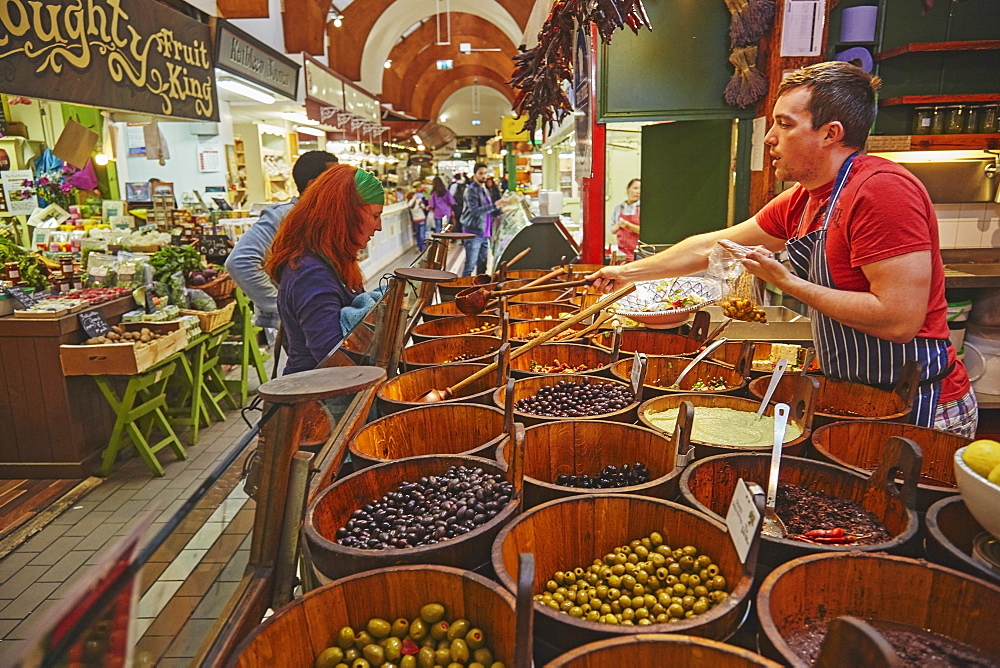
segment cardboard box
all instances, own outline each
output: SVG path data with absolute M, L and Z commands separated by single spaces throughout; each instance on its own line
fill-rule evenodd
M 100 345 L 60 345 L 60 355 L 64 375 L 132 375 L 146 370 L 185 348 L 188 342 L 184 330 L 178 329 L 146 346 L 138 347 L 131 343 L 120 343 Z

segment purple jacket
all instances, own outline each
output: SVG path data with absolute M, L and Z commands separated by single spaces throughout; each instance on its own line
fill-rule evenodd
M 288 342 L 288 360 L 283 373 L 288 374 L 314 369 L 343 338 L 340 317 L 342 307 L 349 306 L 356 295 L 349 290 L 340 278 L 334 268 L 315 255 L 307 254 L 301 257 L 297 267 L 286 266 L 281 276 L 277 300 L 277 308 Z
M 453 195 L 446 190 L 444 196 L 440 196 L 432 192 L 429 202 L 433 218 L 438 219 L 448 217 L 452 214 L 452 210 L 456 203 Z

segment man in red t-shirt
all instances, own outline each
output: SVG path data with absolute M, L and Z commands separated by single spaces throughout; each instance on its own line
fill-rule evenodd
M 756 248 L 743 263 L 747 270 L 807 305 L 813 325 L 814 340 L 824 373 L 831 377 L 879 386 L 890 386 L 899 380 L 904 361 L 917 361 L 923 369 L 910 421 L 974 437 L 979 414 L 966 371 L 948 340 L 944 280 L 935 212 L 923 184 L 892 161 L 860 154 L 875 116 L 879 78 L 844 62 L 828 62 L 797 69 L 782 82 L 772 114 L 773 125 L 765 137 L 777 178 L 799 184 L 777 196 L 750 219 L 732 227 L 691 237 L 656 255 L 623 266 L 606 267 L 593 275 L 597 287 L 609 292 L 617 283 L 685 275 L 706 269 L 711 248 L 725 239 Z M 791 271 L 773 257 L 787 249 Z

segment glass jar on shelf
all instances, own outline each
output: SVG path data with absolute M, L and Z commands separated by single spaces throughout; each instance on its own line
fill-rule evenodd
M 973 134 L 977 133 L 979 125 L 979 118 L 983 108 L 981 105 L 967 105 L 965 112 L 964 128 L 963 132 L 967 134 Z
M 944 108 L 944 134 L 955 134 L 964 132 L 965 105 L 949 105 Z
M 996 103 L 990 103 L 982 106 L 979 116 L 978 133 L 995 133 L 1000 132 L 1000 104 Z
M 934 116 L 934 107 L 928 106 L 919 106 L 914 109 L 914 119 L 912 129 L 912 134 L 919 135 L 924 135 L 931 134 L 932 126 L 932 120 Z
M 931 128 L 930 134 L 935 135 L 944 134 L 945 112 L 945 107 L 939 106 L 933 106 Z

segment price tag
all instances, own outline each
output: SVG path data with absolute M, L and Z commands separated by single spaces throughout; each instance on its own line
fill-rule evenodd
M 642 386 L 644 368 L 647 362 L 646 354 L 636 351 L 634 355 L 631 373 L 630 377 L 633 394 L 637 396 Z
M 754 499 L 755 493 L 759 493 L 763 497 L 763 492 L 756 484 L 750 483 L 754 490 L 740 477 L 737 483 L 726 517 L 726 523 L 732 541 L 737 551 L 741 563 L 745 563 L 753 540 L 760 530 L 762 515 Z
M 78 319 L 81 326 L 90 339 L 101 336 L 110 331 L 110 326 L 99 309 L 88 310 L 78 313 Z
M 20 287 L 15 286 L 13 287 L 5 288 L 5 292 L 10 296 L 18 301 L 22 304 L 23 308 L 28 309 L 37 304 L 39 300 L 37 300 L 32 296 L 27 293 Z
M 204 235 L 200 240 L 198 244 L 198 249 L 201 254 L 211 257 L 227 257 L 232 249 L 228 235 L 222 235 Z

